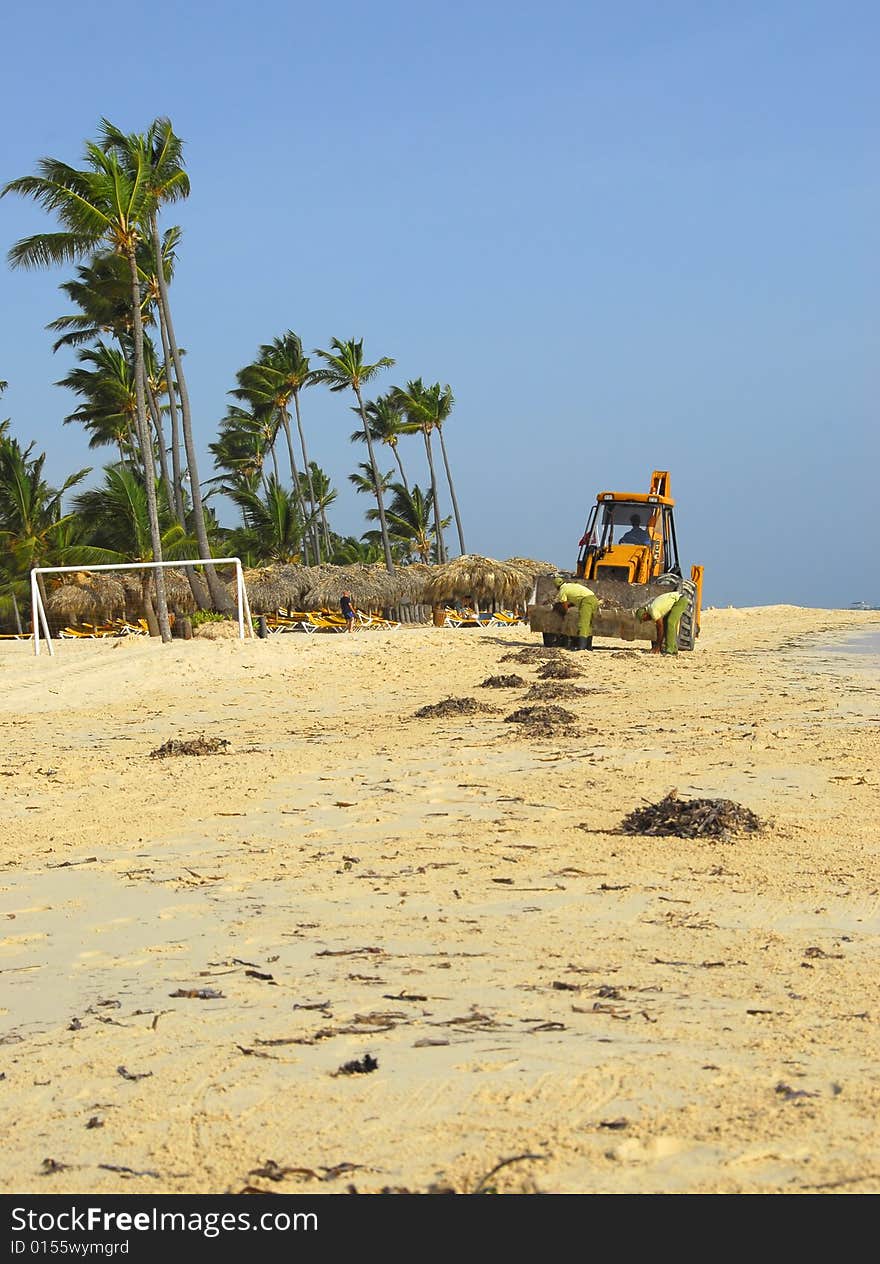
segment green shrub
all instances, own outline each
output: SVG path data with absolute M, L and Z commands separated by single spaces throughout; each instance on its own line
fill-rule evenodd
M 228 621 L 229 616 L 219 612 L 205 610 L 194 612 L 191 617 L 191 623 L 194 628 L 202 624 L 216 622 Z

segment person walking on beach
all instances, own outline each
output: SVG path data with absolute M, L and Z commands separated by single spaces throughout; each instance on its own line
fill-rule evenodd
M 356 611 L 352 604 L 350 591 L 346 590 L 341 595 L 340 604 L 340 608 L 342 615 L 346 620 L 348 633 L 353 633 L 355 625 Z
M 591 589 L 580 583 L 565 580 L 563 576 L 554 576 L 554 582 L 558 588 L 556 605 L 563 607 L 563 614 L 571 606 L 575 606 L 578 611 L 578 635 L 572 648 L 578 650 L 592 650 L 592 623 L 594 615 L 599 606 L 599 600 Z
M 688 598 L 686 594 L 675 591 L 662 593 L 646 606 L 640 607 L 636 612 L 636 617 L 643 622 L 653 620 L 656 627 L 655 639 L 651 649 L 653 653 L 678 654 L 678 632 L 681 619 L 688 606 Z

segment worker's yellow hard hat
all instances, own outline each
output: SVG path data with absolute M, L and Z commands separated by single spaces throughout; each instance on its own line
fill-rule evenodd
M 553 581 L 557 587 L 561 587 L 566 581 L 565 577 L 557 574 L 553 577 Z

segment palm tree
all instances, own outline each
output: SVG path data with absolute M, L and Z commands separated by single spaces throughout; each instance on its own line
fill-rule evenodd
M 293 451 L 289 415 L 289 404 L 293 401 L 306 481 L 306 497 L 311 507 L 311 517 L 316 515 L 315 491 L 310 479 L 310 464 L 301 414 L 300 393 L 313 382 L 309 359 L 304 355 L 301 338 L 289 329 L 284 335 L 260 347 L 258 360 L 238 373 L 239 390 L 231 392 L 237 398 L 246 400 L 255 408 L 277 409 L 286 438 L 290 461 L 292 482 L 298 487 L 300 477 Z M 314 541 L 314 559 L 317 564 L 321 559 L 320 543 L 316 533 Z M 322 523 L 325 543 L 329 543 L 329 534 L 325 518 Z
M 239 385 L 228 393 L 243 402 L 253 417 L 264 430 L 267 436 L 266 449 L 271 456 L 276 483 L 280 481 L 275 445 L 279 432 L 283 431 L 287 447 L 293 497 L 300 502 L 298 507 L 303 521 L 312 520 L 305 504 L 310 503 L 308 488 L 303 491 L 299 468 L 292 440 L 288 407 L 292 392 L 283 375 L 264 361 L 272 349 L 265 345 L 261 350 L 261 358 L 238 371 L 236 378 Z M 312 544 L 313 561 L 318 562 L 320 549 L 313 539 Z
M 80 422 L 89 434 L 89 448 L 95 449 L 108 444 L 115 444 L 122 464 L 138 450 L 135 443 L 137 399 L 130 365 L 122 351 L 109 347 L 101 340 L 95 348 L 82 348 L 77 355 L 81 366 L 73 369 L 55 384 L 69 389 L 84 400 L 72 413 L 62 419 L 65 424 Z
M 145 482 L 141 474 L 121 464 L 104 467 L 104 483 L 84 491 L 74 498 L 73 507 L 82 522 L 87 543 L 81 546 L 77 560 L 85 564 L 106 562 L 133 563 L 151 560 L 152 545 Z M 187 559 L 195 545 L 194 536 L 187 536 L 184 528 L 167 509 L 161 516 L 163 553 L 170 558 Z
M 431 441 L 431 436 L 436 424 L 434 402 L 431 390 L 425 387 L 420 377 L 407 383 L 405 388 L 396 387 L 392 389 L 392 396 L 407 418 L 407 425 L 410 432 L 420 431 L 424 438 L 430 474 L 431 488 L 431 498 L 434 511 L 438 558 L 440 562 L 446 561 L 446 551 L 440 521 L 436 478 Z
M 270 476 L 263 498 L 257 492 L 242 488 L 230 488 L 227 493 L 242 513 L 243 528 L 231 534 L 236 549 L 247 556 L 256 565 L 264 564 L 298 562 L 301 558 L 302 541 L 304 525 L 302 520 L 299 501 L 291 491 L 283 487 L 274 476 Z
M 337 565 L 372 564 L 382 560 L 382 550 L 381 543 L 363 538 L 359 540 L 352 536 L 342 538 L 336 537 L 331 560 L 332 564 Z
M 73 501 L 73 507 L 81 522 L 87 543 L 78 546 L 76 560 L 85 564 L 119 563 L 151 561 L 153 551 L 146 491 L 147 480 L 124 464 L 105 467 L 103 485 L 81 492 Z M 161 542 L 163 555 L 167 558 L 189 559 L 197 545 L 195 539 L 188 535 L 171 510 L 163 514 L 161 520 Z M 156 615 L 152 601 L 153 571 L 143 571 L 141 577 L 142 612 L 153 633 L 156 629 Z M 161 567 L 154 574 L 161 574 Z
M 140 283 L 137 262 L 137 246 L 149 217 L 153 195 L 148 185 L 146 155 L 139 148 L 123 166 L 115 155 L 88 141 L 84 152 L 89 169 L 77 170 L 53 158 L 39 159 L 37 175 L 23 177 L 5 184 L 0 196 L 13 192 L 29 197 L 61 220 L 62 232 L 40 234 L 20 240 L 8 253 L 12 267 L 46 267 L 88 256 L 103 244 L 127 260 L 130 278 L 137 430 L 145 471 L 152 466 L 152 450 L 147 423 L 143 376 L 143 330 Z M 162 558 L 155 483 L 149 476 L 145 481 L 154 560 Z M 171 640 L 163 571 L 158 567 L 156 574 L 158 624 L 163 643 Z
M 112 333 L 128 360 L 132 361 L 131 299 L 127 263 L 117 255 L 105 252 L 94 255 L 89 265 L 78 266 L 76 279 L 59 286 L 80 309 L 79 313 L 60 317 L 46 327 L 60 334 L 52 347 L 55 352 L 63 346 L 79 347 L 90 342 L 103 343 L 102 335 Z M 179 521 L 184 525 L 186 514 L 182 491 L 175 391 L 168 381 L 168 357 L 166 352 L 164 372 L 159 369 L 153 345 L 145 334 L 144 346 L 146 399 L 158 440 L 157 452 L 167 497 Z M 145 327 L 152 322 L 158 287 L 154 274 L 152 248 L 141 240 L 137 248 L 138 269 L 142 284 L 142 316 Z M 167 467 L 167 449 L 164 436 L 162 396 L 167 395 L 171 423 L 171 446 L 173 478 L 169 478 Z M 173 267 L 173 248 L 178 230 L 169 230 L 164 239 L 164 256 L 167 272 Z M 204 593 L 195 593 L 200 606 L 205 606 Z M 165 339 L 164 327 L 160 320 L 160 332 Z M 65 380 L 58 384 L 70 386 L 70 381 Z
M 63 347 L 78 347 L 101 338 L 111 332 L 118 341 L 131 334 L 132 327 L 131 308 L 131 286 L 128 265 L 125 258 L 113 252 L 102 251 L 95 254 L 88 264 L 79 265 L 76 270 L 76 278 L 63 283 L 58 287 L 79 308 L 79 312 L 60 317 L 47 324 L 48 329 L 60 335 L 53 345 L 53 353 Z M 142 268 L 144 248 L 141 243 L 138 253 L 139 268 Z M 146 302 L 144 298 L 141 305 L 143 315 Z
M 463 556 L 466 551 L 460 514 L 444 438 L 444 426 L 451 412 L 455 402 L 451 387 L 447 384 L 441 387 L 439 382 L 428 388 L 427 397 L 433 420 L 433 427 L 439 435 L 442 454 L 453 507 L 459 541 L 460 552 Z
M 424 494 L 416 483 L 411 490 L 395 482 L 391 487 L 392 499 L 387 511 L 387 517 L 391 538 L 405 548 L 410 556 L 414 551 L 422 562 L 429 563 L 436 538 L 435 532 L 431 529 L 432 501 L 430 490 Z M 373 518 L 376 511 L 370 511 L 366 517 Z M 444 519 L 442 526 L 448 525 L 449 519 Z
M 331 343 L 332 351 L 315 350 L 315 354 L 321 357 L 328 367 L 313 371 L 313 381 L 326 384 L 333 393 L 349 389 L 354 392 L 361 418 L 376 490 L 376 495 L 386 568 L 390 573 L 394 570 L 381 487 L 369 426 L 361 390 L 362 385 L 371 380 L 384 368 L 393 366 L 394 360 L 388 357 L 383 357 L 371 366 L 363 361 L 363 340 L 351 339 L 344 343 L 333 337 Z
M 301 495 L 305 499 L 307 489 L 314 495 L 313 517 L 320 518 L 328 559 L 332 548 L 331 536 L 325 512 L 337 498 L 338 493 L 332 486 L 331 479 L 317 463 L 312 461 L 309 466 L 307 474 L 300 474 Z
M 356 471 L 348 475 L 348 481 L 354 486 L 357 493 L 364 494 L 377 498 L 377 472 L 374 467 L 362 461 L 358 466 Z M 392 471 L 388 470 L 385 474 L 378 474 L 378 489 L 383 495 L 391 488 L 392 476 Z M 374 519 L 378 516 L 378 509 L 368 512 L 367 517 L 372 513 Z
M 64 525 L 71 522 L 72 515 L 62 514 L 62 497 L 91 471 L 84 469 L 70 475 L 59 489 L 49 486 L 42 477 L 46 454 L 33 455 L 34 443 L 23 449 L 9 433 L 5 422 L 0 428 L 0 568 L 3 585 L 11 595 L 17 624 L 20 628 L 17 595 L 26 596 L 28 589 L 28 574 L 33 567 L 65 563 L 58 557 Z M 37 577 L 42 591 L 42 577 Z
M 192 427 L 191 407 L 179 348 L 172 320 L 162 242 L 158 226 L 158 208 L 161 203 L 173 202 L 188 196 L 190 189 L 189 179 L 183 168 L 183 142 L 174 133 L 169 119 L 161 117 L 154 120 L 144 135 L 125 134 L 104 118 L 101 125 L 102 141 L 105 151 L 116 156 L 127 173 L 142 172 L 148 196 L 146 215 L 149 236 L 153 247 L 162 326 L 166 335 L 181 405 L 181 419 L 191 490 L 194 526 L 198 543 L 199 556 L 210 557 Z M 230 598 L 212 566 L 205 566 L 205 576 L 215 607 L 222 611 L 230 610 Z M 172 381 L 170 364 L 166 370 L 167 380 Z
M 208 446 L 213 455 L 215 468 L 225 471 L 219 479 L 209 480 L 215 486 L 229 477 L 236 484 L 243 479 L 247 484 L 253 486 L 264 477 L 264 465 L 267 455 L 271 457 L 275 479 L 279 481 L 278 466 L 274 446 L 278 431 L 278 418 L 236 406 L 229 406 L 226 417 L 221 421 L 218 440 Z
M 365 404 L 365 411 L 369 420 L 370 433 L 373 440 L 390 447 L 399 469 L 403 485 L 408 489 L 408 483 L 398 449 L 399 437 L 407 432 L 407 426 L 402 408 L 389 391 L 389 393 Z M 364 442 L 364 433 L 361 428 L 351 434 L 351 442 Z M 359 410 L 353 408 L 354 413 Z

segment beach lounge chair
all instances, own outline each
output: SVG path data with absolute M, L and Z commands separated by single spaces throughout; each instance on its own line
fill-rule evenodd
M 336 615 L 326 611 L 310 611 L 307 616 L 308 626 L 305 630 L 328 632 L 345 632 L 347 628 L 347 622 L 340 615 Z
M 489 627 L 500 627 L 511 626 L 523 623 L 524 621 L 520 616 L 511 611 L 496 611 L 491 616 L 488 623 Z

